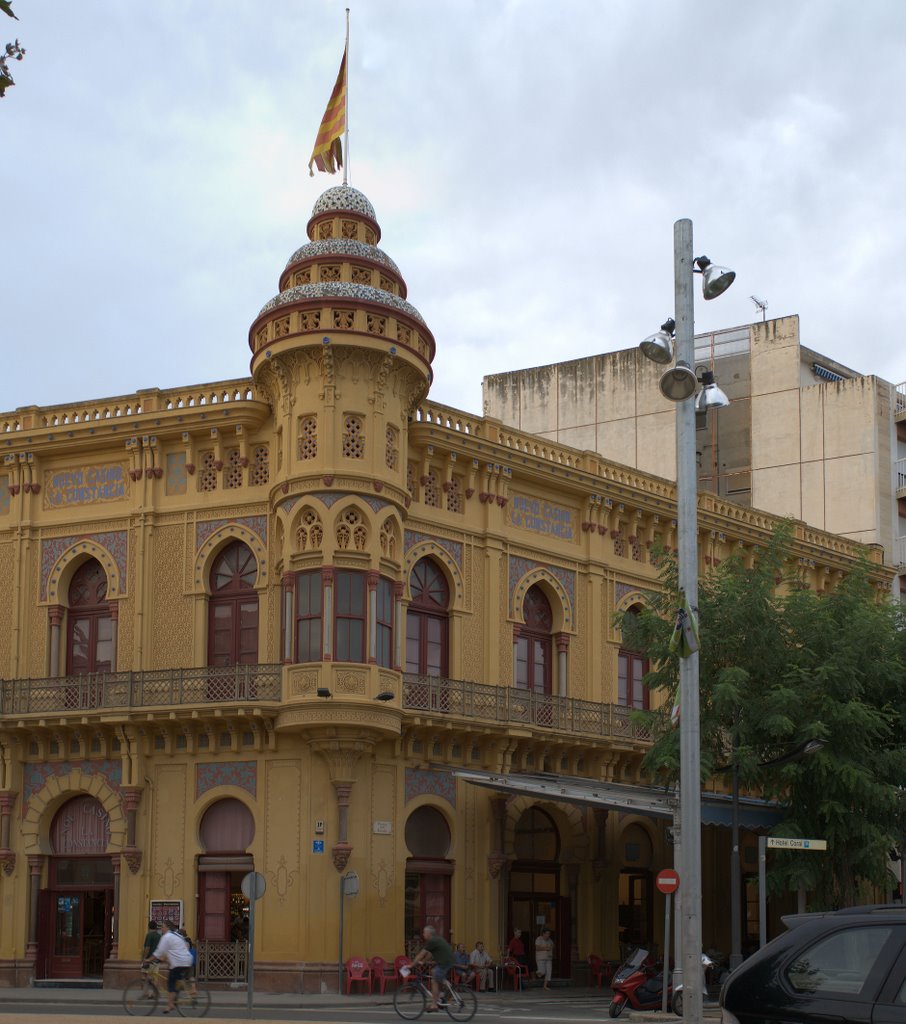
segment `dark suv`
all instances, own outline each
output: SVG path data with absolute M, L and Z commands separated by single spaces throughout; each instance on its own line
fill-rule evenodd
M 720 996 L 722 1024 L 832 1024 L 906 1024 L 906 908 L 902 904 L 848 908 L 834 912 L 784 916 L 787 931 L 770 942 L 736 969 L 725 983 Z

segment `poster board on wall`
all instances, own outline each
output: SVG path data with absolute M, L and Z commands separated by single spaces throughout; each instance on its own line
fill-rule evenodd
M 149 921 L 152 920 L 160 924 L 166 921 L 175 929 L 181 927 L 183 922 L 183 900 L 157 900 L 151 899 L 150 904 Z

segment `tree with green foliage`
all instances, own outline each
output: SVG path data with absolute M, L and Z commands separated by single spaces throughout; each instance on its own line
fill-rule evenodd
M 906 629 L 902 611 L 876 592 L 865 564 L 858 565 L 827 594 L 819 595 L 803 584 L 790 545 L 791 526 L 784 523 L 749 568 L 738 558 L 729 559 L 701 580 L 699 594 L 701 755 L 703 781 L 735 765 L 741 785 L 777 800 L 784 807 L 784 819 L 776 834 L 827 838 L 828 853 L 807 856 L 784 852 L 771 857 L 769 883 L 774 890 L 803 886 L 813 893 L 816 908 L 852 905 L 864 900 L 872 887 L 890 890 L 892 882 L 886 867 L 888 849 L 899 844 L 899 794 L 906 778 Z M 621 616 L 625 644 L 648 655 L 653 666 L 644 683 L 666 698 L 659 711 L 643 713 L 655 739 L 645 767 L 669 783 L 679 772 L 679 732 L 671 719 L 678 693 L 678 656 L 670 642 L 679 601 L 675 559 L 661 555 L 662 590 L 642 614 Z M 816 755 L 782 764 L 767 765 L 814 738 L 826 744 Z
M 4 50 L 0 54 L 0 99 L 4 96 L 6 89 L 15 84 L 9 69 L 9 61 L 14 60 L 20 61 L 24 58 L 26 51 L 20 44 L 17 38 L 14 43 L 7 43 Z M 13 12 L 10 0 L 0 0 L 0 11 L 18 21 L 17 15 Z

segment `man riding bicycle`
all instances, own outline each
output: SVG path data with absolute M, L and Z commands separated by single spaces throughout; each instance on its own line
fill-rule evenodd
M 169 968 L 167 985 L 168 997 L 167 1009 L 163 1010 L 163 1014 L 170 1014 L 175 1008 L 175 1002 L 178 983 L 186 978 L 192 963 L 191 953 L 184 939 L 176 932 L 172 928 L 169 922 L 162 922 L 162 934 L 161 938 L 148 962 L 158 963 L 162 958 L 166 958 Z
M 425 1012 L 435 1012 L 439 1010 L 438 1001 L 440 986 L 455 963 L 455 955 L 450 945 L 436 933 L 434 926 L 426 925 L 423 930 L 424 946 L 415 958 L 414 963 L 418 964 L 426 961 L 430 958 L 435 962 L 431 972 L 431 984 L 432 1002 Z

